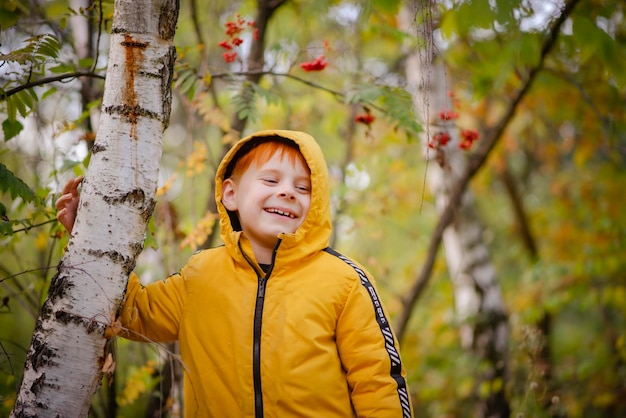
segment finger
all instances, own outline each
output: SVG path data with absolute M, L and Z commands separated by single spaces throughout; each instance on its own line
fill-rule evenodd
M 67 194 L 71 192 L 71 190 L 74 186 L 74 179 L 71 179 L 67 181 L 61 193 L 62 194 Z
M 65 219 L 65 217 L 67 214 L 67 210 L 68 209 L 64 208 L 58 211 L 56 215 L 57 220 L 59 220 L 62 224 Z
M 79 176 L 79 177 L 75 179 L 72 181 L 72 185 L 70 189 L 70 193 L 75 196 L 78 196 L 78 188 L 80 184 L 81 184 L 83 180 L 83 176 Z
M 71 193 L 73 194 L 77 194 L 77 189 L 80 184 L 83 180 L 85 176 L 80 176 L 69 180 L 65 185 L 63 189 L 62 194 L 67 194 Z
M 83 182 L 84 176 L 80 175 L 82 176 L 77 177 L 74 181 L 74 185 L 72 189 L 73 190 L 77 190 L 78 186 Z
M 75 220 L 75 218 L 72 211 L 71 213 L 68 209 L 62 209 L 62 210 L 58 212 L 56 217 L 59 222 L 63 225 L 70 235 L 73 229 L 73 225 Z
M 65 194 L 58 198 L 55 204 L 56 207 L 59 211 L 63 209 L 67 206 L 67 201 L 72 198 L 72 196 L 67 194 Z
M 67 193 L 69 194 L 64 194 L 60 197 L 57 200 L 55 205 L 58 210 L 65 208 L 73 204 L 77 205 L 78 201 L 74 202 L 74 200 L 77 200 L 77 196 Z

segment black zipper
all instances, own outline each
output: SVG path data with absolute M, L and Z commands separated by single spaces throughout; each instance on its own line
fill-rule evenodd
M 271 263 L 268 272 L 264 275 L 258 270 L 254 264 L 242 250 L 242 253 L 248 262 L 256 272 L 258 281 L 254 318 L 253 331 L 253 378 L 255 406 L 255 418 L 263 418 L 264 414 L 261 375 L 261 336 L 263 309 L 265 297 L 266 285 L 272 272 L 274 265 L 277 250 L 281 242 L 279 239 L 273 251 Z
M 261 366 L 260 362 L 261 356 L 261 339 L 262 317 L 264 301 L 265 287 L 267 279 L 259 276 L 259 280 L 255 310 L 254 321 L 253 352 L 253 378 L 254 386 L 255 408 L 255 417 L 259 418 L 263 418 L 263 403 L 261 375 Z

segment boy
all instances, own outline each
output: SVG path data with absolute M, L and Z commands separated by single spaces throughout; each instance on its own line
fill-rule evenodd
M 179 341 L 184 372 L 185 417 L 411 417 L 412 413 L 405 373 L 391 327 L 376 292 L 373 281 L 362 267 L 327 247 L 331 233 L 329 182 L 326 164 L 320 148 L 310 135 L 296 131 L 271 130 L 256 133 L 240 140 L 223 158 L 216 175 L 216 193 L 223 245 L 195 253 L 179 273 L 143 287 L 135 274 L 131 275 L 120 317 L 125 337 L 141 341 Z M 57 204 L 59 221 L 71 232 L 78 202 L 77 180 L 69 183 Z

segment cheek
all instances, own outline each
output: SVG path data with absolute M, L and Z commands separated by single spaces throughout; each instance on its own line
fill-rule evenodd
M 307 214 L 308 216 L 309 209 L 310 211 L 310 207 L 311 201 L 309 197 L 307 200 L 303 201 L 302 206 L 305 212 L 305 218 Z

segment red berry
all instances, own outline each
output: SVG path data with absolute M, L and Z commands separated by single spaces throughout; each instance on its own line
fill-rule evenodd
M 466 150 L 470 149 L 472 145 L 479 137 L 479 132 L 475 130 L 465 129 L 460 130 L 461 141 L 459 143 L 459 148 Z
M 327 65 L 327 61 L 325 61 L 324 56 L 325 55 L 319 55 L 314 61 L 310 61 L 299 64 L 301 68 L 308 72 L 315 71 L 320 71 L 324 69 Z
M 224 40 L 218 43 L 219 46 L 228 50 L 232 49 L 232 45 L 226 40 Z
M 229 53 L 230 52 L 224 52 L 223 54 L 223 58 L 226 63 L 230 63 L 235 61 L 237 56 L 237 52 L 233 52 Z
M 444 109 L 439 112 L 439 117 L 443 120 L 451 120 L 456 119 L 459 117 L 458 113 L 452 110 L 450 110 Z
M 375 119 L 375 118 L 372 114 L 368 113 L 363 113 L 365 114 L 356 115 L 354 119 L 357 123 L 361 123 L 369 126 Z

